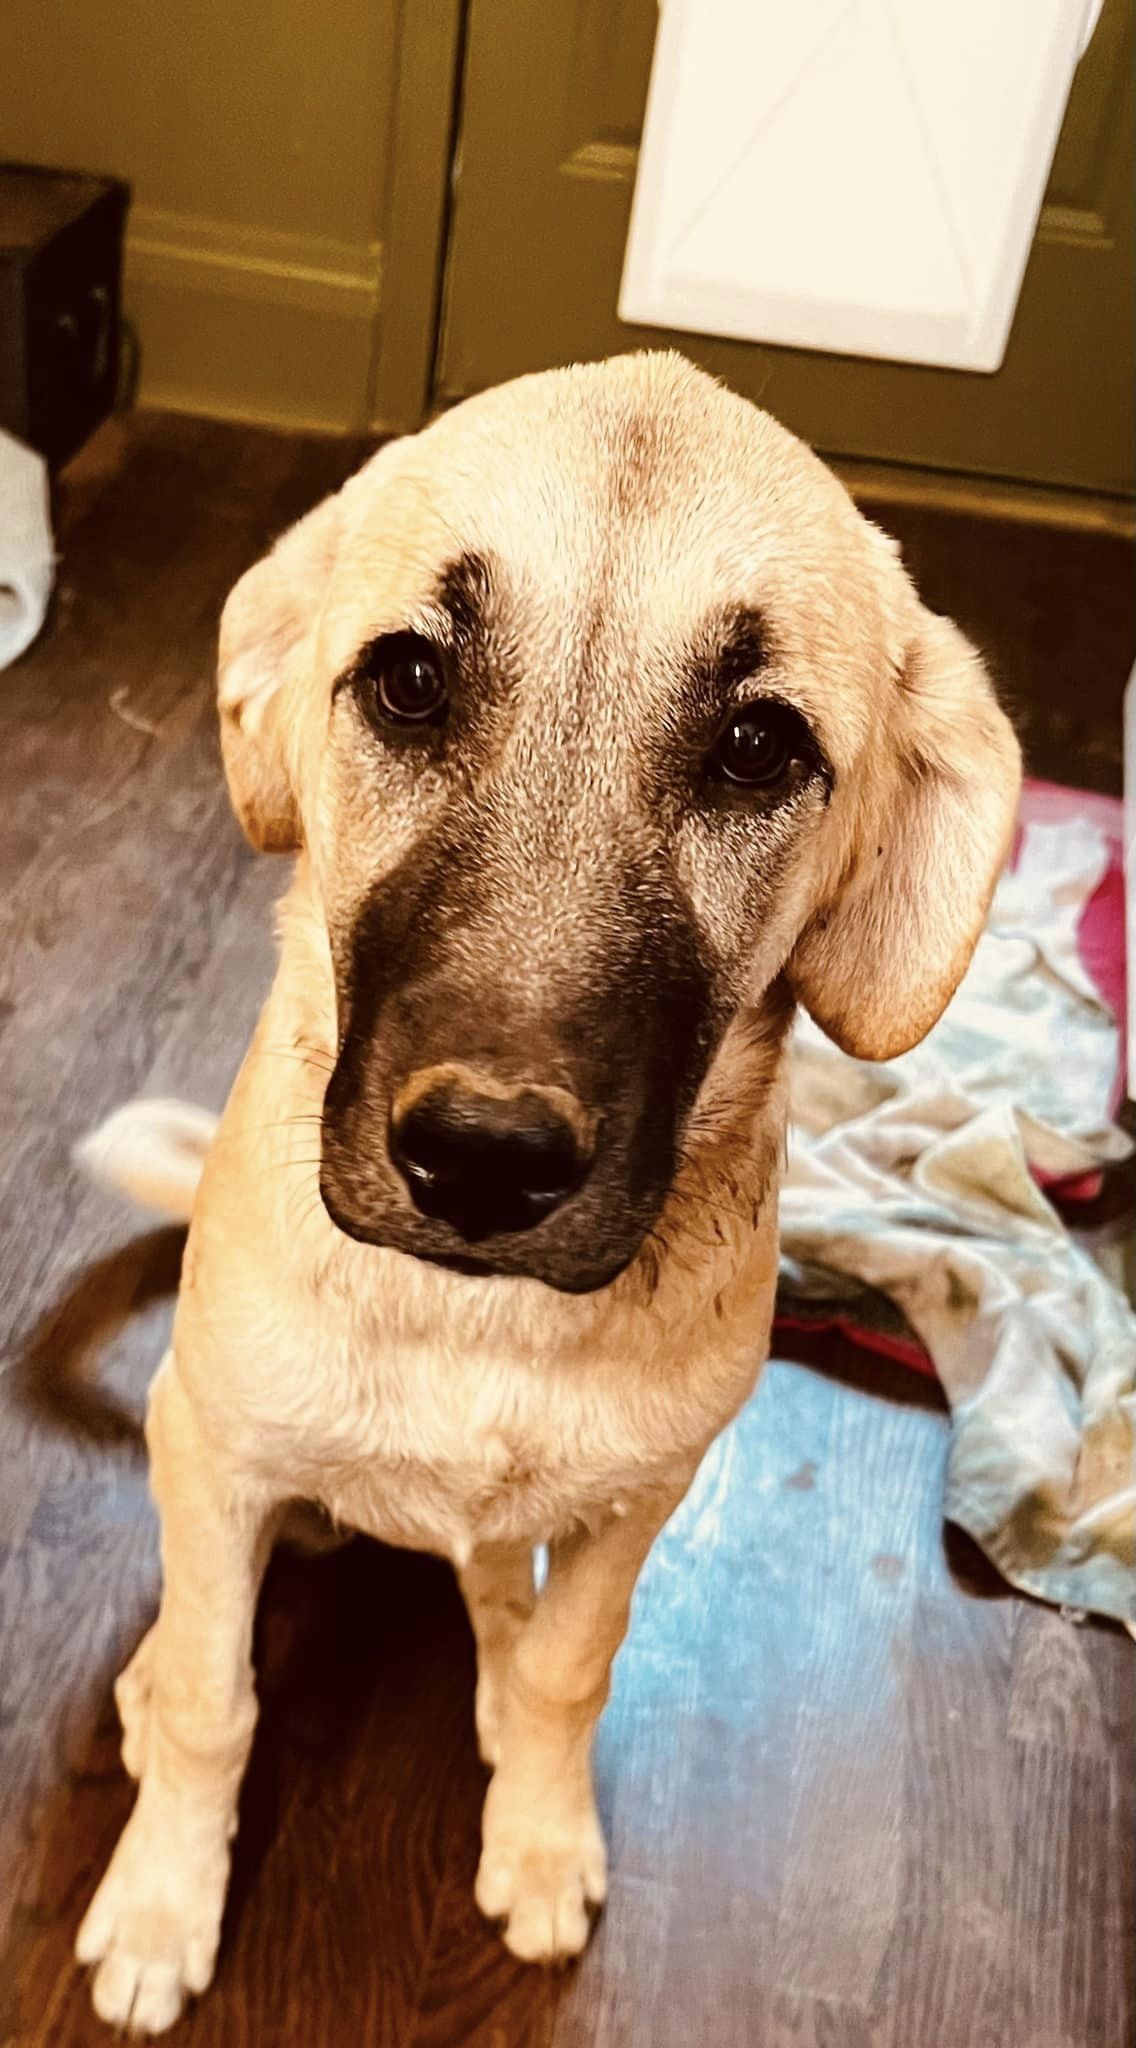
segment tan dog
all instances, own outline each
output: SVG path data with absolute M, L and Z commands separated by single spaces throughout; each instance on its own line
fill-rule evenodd
M 638 356 L 526 379 L 470 402 L 380 454 L 241 580 L 225 608 L 220 657 L 221 732 L 234 804 L 255 845 L 295 851 L 276 982 L 202 1170 L 198 1125 L 168 1172 L 156 1140 L 166 1112 L 132 1110 L 103 1139 L 112 1174 L 194 1212 L 173 1341 L 152 1390 L 148 1431 L 166 1574 L 159 1618 L 118 1685 L 127 1767 L 140 1779 L 136 1806 L 77 1939 L 105 2019 L 158 2032 L 211 1980 L 239 1791 L 256 1715 L 249 1642 L 260 1576 L 288 1502 L 317 1501 L 339 1522 L 455 1561 L 478 1644 L 477 1724 L 490 1782 L 476 1895 L 518 1956 L 547 1959 L 579 1951 L 606 1878 L 589 1754 L 639 1568 L 708 1445 L 750 1393 L 767 1344 L 777 1264 L 776 1175 L 785 1136 L 784 1044 L 796 1000 L 855 1055 L 896 1055 L 933 1024 L 966 967 L 1012 827 L 1019 753 L 975 655 L 953 626 L 921 608 L 895 554 L 822 465 L 775 422 L 673 356 Z M 534 1598 L 532 1549 L 550 1544 L 548 1583 Z

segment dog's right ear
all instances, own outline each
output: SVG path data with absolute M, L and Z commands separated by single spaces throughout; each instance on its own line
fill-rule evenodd
M 341 503 L 337 494 L 324 501 L 284 534 L 270 552 L 238 581 L 224 607 L 220 628 L 218 691 L 222 752 L 233 807 L 251 844 L 260 851 L 293 851 L 303 842 L 290 745 L 294 730 L 289 682 L 300 673 L 318 619 L 336 547 Z

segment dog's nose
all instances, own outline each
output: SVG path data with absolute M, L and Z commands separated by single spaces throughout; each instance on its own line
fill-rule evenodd
M 528 1084 L 508 1088 L 470 1071 L 444 1069 L 413 1076 L 400 1090 L 391 1113 L 390 1153 L 420 1212 L 449 1223 L 468 1241 L 528 1230 L 559 1207 L 582 1184 L 592 1159 L 585 1112 L 565 1090 Z

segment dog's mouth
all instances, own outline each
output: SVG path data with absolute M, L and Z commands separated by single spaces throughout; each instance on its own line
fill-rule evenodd
M 585 1274 L 578 1274 L 573 1280 L 563 1275 L 558 1280 L 541 1282 L 554 1286 L 557 1291 L 569 1294 L 590 1294 L 598 1292 L 611 1285 L 625 1272 L 634 1259 L 633 1254 L 614 1266 Z M 420 1254 L 426 1261 L 463 1276 L 474 1278 L 540 1277 L 536 1275 L 512 1274 L 489 1262 L 469 1256 Z
M 553 1217 L 522 1232 L 487 1234 L 473 1244 L 451 1227 L 415 1212 L 409 1203 L 396 1200 L 359 1207 L 345 1193 L 334 1174 L 320 1174 L 320 1192 L 325 1210 L 334 1227 L 355 1242 L 400 1253 L 428 1265 L 471 1279 L 530 1279 L 569 1295 L 593 1294 L 613 1284 L 637 1258 L 649 1226 L 628 1231 L 626 1221 L 607 1236 L 602 1218 L 589 1202 L 587 1217 Z
M 546 1262 L 538 1259 L 506 1264 L 469 1253 L 445 1253 L 418 1251 L 412 1254 L 424 1262 L 468 1278 L 525 1278 L 534 1279 L 563 1293 L 580 1295 L 596 1293 L 611 1285 L 628 1269 L 637 1255 L 638 1246 L 634 1252 L 620 1256 L 616 1263 L 593 1264 L 572 1272 L 559 1267 L 555 1273 L 546 1270 Z

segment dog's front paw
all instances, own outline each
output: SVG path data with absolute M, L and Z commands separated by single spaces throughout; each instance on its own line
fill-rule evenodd
M 522 1960 L 552 1962 L 580 1954 L 591 1930 L 588 1907 L 601 1905 L 606 1894 L 606 1851 L 598 1817 L 590 1802 L 578 1815 L 510 1817 L 495 1806 L 491 1785 L 484 1822 L 482 1854 L 474 1890 L 478 1906 L 487 1917 L 504 1922 L 503 1937 L 510 1950 Z
M 161 2033 L 177 2020 L 187 1995 L 204 1992 L 213 1975 L 228 1872 L 228 1858 L 223 1849 L 190 1858 L 178 1855 L 169 1842 L 149 1837 L 136 1812 L 127 1826 L 78 1932 L 75 1954 L 80 1963 L 96 1966 L 91 1993 L 96 2014 L 112 2025 L 138 2033 Z

